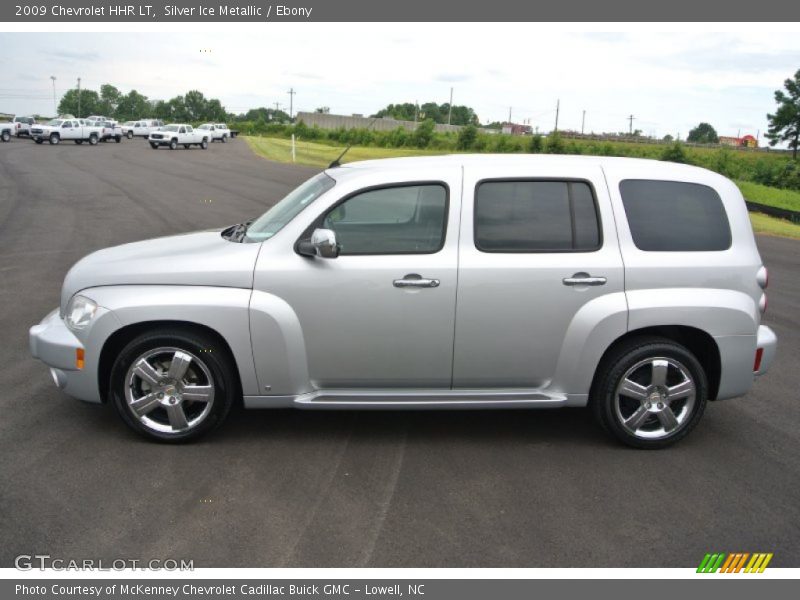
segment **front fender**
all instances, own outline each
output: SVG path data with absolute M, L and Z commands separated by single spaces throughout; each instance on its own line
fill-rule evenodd
M 135 324 L 156 321 L 175 321 L 199 324 L 212 329 L 224 338 L 231 350 L 238 369 L 243 393 L 247 395 L 258 394 L 258 386 L 250 338 L 249 315 L 250 289 L 200 286 L 134 285 L 120 285 L 85 289 L 80 292 L 114 314 L 119 325 L 116 329 L 104 328 L 104 340 L 94 340 L 95 345 L 103 343 L 119 328 Z M 100 355 L 99 347 L 94 350 Z

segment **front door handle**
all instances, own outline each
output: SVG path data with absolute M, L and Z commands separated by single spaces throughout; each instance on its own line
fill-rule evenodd
M 424 278 L 417 274 L 406 274 L 402 279 L 393 280 L 394 287 L 401 288 L 434 288 L 440 286 L 440 281 L 437 279 L 432 279 Z
M 595 286 L 604 285 L 608 280 L 604 277 L 594 277 L 582 272 L 574 274 L 572 277 L 565 278 L 562 280 L 564 285 L 571 286 Z

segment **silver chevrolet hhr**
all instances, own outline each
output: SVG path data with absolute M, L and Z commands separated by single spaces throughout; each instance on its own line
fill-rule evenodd
M 461 155 L 360 162 L 333 166 L 304 183 L 254 221 L 225 228 L 132 243 L 95 252 L 74 265 L 64 280 L 60 306 L 29 331 L 32 354 L 50 366 L 57 387 L 86 402 L 112 402 L 124 421 L 135 430 L 160 441 L 192 440 L 219 425 L 240 397 L 247 408 L 362 409 L 462 409 L 590 407 L 603 427 L 622 442 L 640 448 L 661 448 L 683 438 L 699 422 L 707 402 L 744 395 L 775 358 L 776 336 L 759 322 L 766 307 L 767 272 L 760 259 L 742 196 L 733 182 L 708 170 L 664 162 L 596 157 Z

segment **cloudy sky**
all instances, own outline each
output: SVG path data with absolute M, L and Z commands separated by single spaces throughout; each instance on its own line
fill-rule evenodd
M 580 130 L 584 109 L 587 131 L 627 131 L 629 114 L 635 115 L 634 126 L 648 135 L 685 134 L 700 121 L 711 122 L 722 136 L 766 130 L 766 113 L 774 108 L 773 92 L 800 67 L 800 37 L 797 31 L 773 31 L 764 25 L 753 25 L 740 32 L 658 32 L 628 28 L 627 32 L 568 31 L 526 24 L 305 24 L 270 24 L 234 31 L 191 33 L 0 33 L 0 59 L 5 77 L 0 82 L 0 113 L 53 113 L 51 74 L 55 76 L 58 95 L 81 78 L 83 86 L 96 89 L 107 81 L 126 91 L 133 88 L 153 99 L 166 99 L 194 88 L 221 100 L 230 112 L 241 112 L 256 106 L 288 106 L 288 88 L 295 88 L 294 111 L 329 106 L 334 114 L 372 113 L 389 103 L 437 100 L 445 103 L 453 86 L 455 103 L 473 106 L 483 122 L 507 119 L 510 106 L 515 123 L 528 119 L 543 132 L 553 129 L 556 101 L 561 100 L 559 128 Z

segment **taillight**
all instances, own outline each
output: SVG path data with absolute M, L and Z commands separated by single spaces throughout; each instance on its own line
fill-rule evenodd
M 757 282 L 761 289 L 765 289 L 768 287 L 769 279 L 768 269 L 764 266 L 762 266 L 757 273 L 756 278 Z
M 760 369 L 760 366 L 762 361 L 763 353 L 764 348 L 757 348 L 755 356 L 753 371 L 757 373 Z

